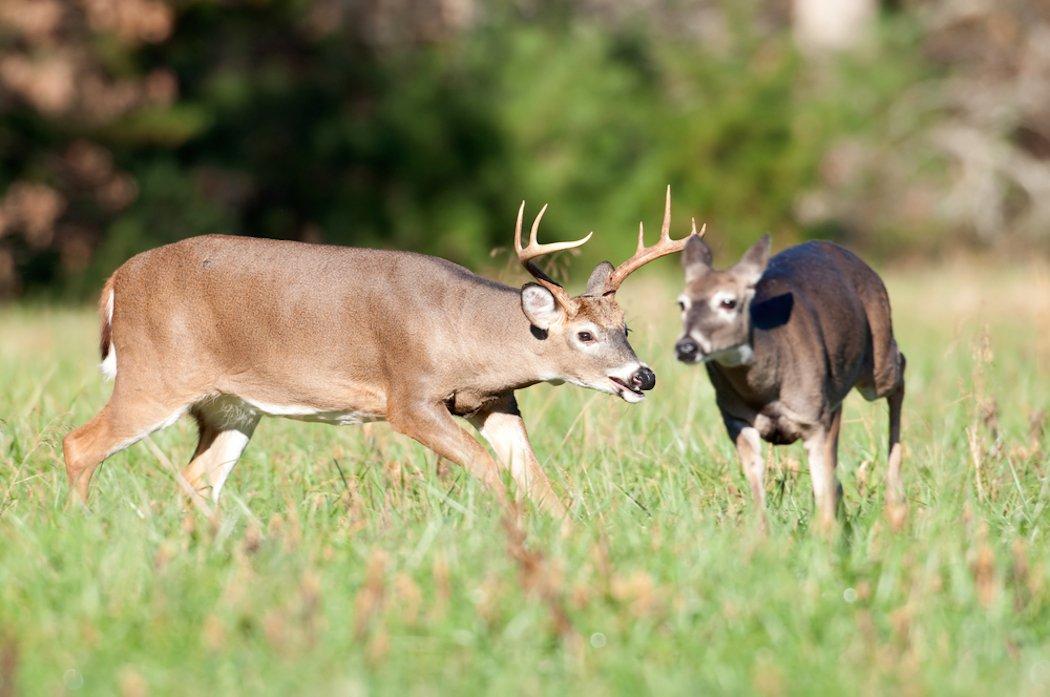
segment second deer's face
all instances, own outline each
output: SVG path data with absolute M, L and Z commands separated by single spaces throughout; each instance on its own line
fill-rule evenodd
M 751 357 L 751 339 L 750 304 L 755 292 L 755 287 L 766 267 L 769 251 L 769 239 L 767 235 L 752 247 L 737 264 L 727 270 L 716 270 L 711 267 L 712 255 L 706 243 L 700 239 L 690 240 L 683 257 L 686 281 L 685 289 L 678 299 L 683 319 L 683 333 L 675 346 L 676 355 L 681 362 L 692 363 L 715 360 L 728 364 L 746 363 Z
M 612 296 L 580 296 L 572 299 L 568 307 L 562 306 L 552 293 L 541 285 L 529 283 L 521 291 L 522 309 L 532 325 L 535 334 L 545 342 L 545 355 L 552 373 L 550 379 L 564 381 L 614 394 L 631 403 L 644 400 L 644 392 L 655 387 L 655 375 L 649 367 L 639 361 L 628 340 L 623 311 Z

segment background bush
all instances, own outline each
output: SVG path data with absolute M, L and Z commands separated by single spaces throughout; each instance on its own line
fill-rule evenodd
M 935 41 L 955 25 L 929 15 L 954 3 L 894 3 L 884 11 L 862 49 L 825 58 L 798 52 L 784 2 L 613 3 L 527 2 L 354 3 L 337 0 L 171 0 L 6 0 L 0 13 L 0 292 L 8 295 L 46 291 L 84 299 L 116 265 L 138 250 L 211 231 L 421 250 L 478 266 L 494 248 L 507 246 L 517 202 L 552 203 L 544 232 L 549 239 L 599 232 L 585 255 L 614 258 L 628 253 L 639 217 L 657 227 L 664 185 L 674 186 L 676 231 L 686 231 L 690 215 L 708 223 L 715 243 L 734 253 L 766 230 L 781 243 L 817 236 L 842 239 L 873 252 L 930 252 L 946 233 L 989 244 L 1018 239 L 1024 248 L 1046 244 L 1045 226 L 1032 214 L 1045 170 L 1038 125 L 1020 142 L 1008 123 L 1000 140 L 986 127 L 957 130 L 961 109 L 945 96 L 970 64 L 958 56 L 937 54 Z M 1028 156 L 1030 190 L 966 160 L 973 132 Z M 1010 15 L 1024 31 L 1025 15 Z

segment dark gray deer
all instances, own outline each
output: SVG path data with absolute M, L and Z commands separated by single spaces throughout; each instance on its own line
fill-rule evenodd
M 855 254 L 830 242 L 806 242 L 769 258 L 770 242 L 768 234 L 747 251 L 737 264 L 723 271 L 712 268 L 712 251 L 701 237 L 690 238 L 684 252 L 685 289 L 679 300 L 685 331 L 675 347 L 678 359 L 686 363 L 704 363 L 716 394 L 716 401 L 765 523 L 762 440 L 778 445 L 804 440 L 821 527 L 832 527 L 842 490 L 835 475 L 843 399 L 855 387 L 870 401 L 885 397 L 889 405 L 889 441 L 886 498 L 888 515 L 896 526 L 904 519 L 900 433 L 905 361 L 894 339 L 889 298 L 881 278 Z

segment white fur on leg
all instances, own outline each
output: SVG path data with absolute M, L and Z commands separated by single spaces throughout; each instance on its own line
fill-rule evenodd
M 229 430 L 221 433 L 217 436 L 208 451 L 208 456 L 211 460 L 209 470 L 205 475 L 211 487 L 211 499 L 217 504 L 222 489 L 233 468 L 249 441 L 250 436 L 237 430 Z
M 519 417 L 510 414 L 494 413 L 488 416 L 479 430 L 496 452 L 501 461 L 510 471 L 515 481 L 528 493 L 530 485 L 530 475 L 527 464 L 529 445 Z
M 190 466 L 191 471 L 187 476 L 196 487 L 205 484 L 210 487 L 212 500 L 217 504 L 222 489 L 233 468 L 247 445 L 260 419 L 260 411 L 256 406 L 235 395 L 214 395 L 195 404 L 195 412 L 209 430 L 218 432 L 206 450 L 197 457 Z
M 765 497 L 764 483 L 765 463 L 762 453 L 760 433 L 754 427 L 746 426 L 738 434 L 736 443 L 741 464 L 752 491 L 754 499 L 764 515 Z
M 471 420 L 496 453 L 501 464 L 508 469 L 520 489 L 537 504 L 558 517 L 566 514 L 565 508 L 552 489 L 533 452 L 521 416 L 496 412 L 486 416 L 482 422 Z
M 826 447 L 826 435 L 820 432 L 806 440 L 805 445 L 816 506 L 824 525 L 833 522 L 835 512 L 835 503 L 837 483 L 835 473 L 828 461 Z

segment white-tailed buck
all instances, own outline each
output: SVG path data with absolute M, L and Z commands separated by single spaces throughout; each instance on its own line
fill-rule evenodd
M 841 490 L 836 477 L 837 447 L 844 397 L 856 387 L 867 400 L 886 398 L 889 405 L 889 462 L 886 491 L 888 512 L 896 523 L 903 514 L 900 431 L 905 361 L 894 339 L 888 294 L 879 276 L 854 254 L 830 242 L 810 242 L 793 247 L 769 259 L 770 239 L 766 236 L 751 248 L 735 266 L 725 270 L 712 269 L 712 254 L 704 239 L 690 238 L 684 252 L 685 289 L 679 300 L 685 331 L 675 347 L 678 358 L 685 363 L 705 363 L 728 434 L 736 445 L 741 463 L 764 520 L 764 462 L 761 452 L 761 439 L 778 446 L 802 439 L 806 447 L 814 494 L 822 525 L 833 525 Z
M 93 419 L 67 436 L 63 444 L 70 487 L 86 502 L 91 475 L 105 458 L 189 413 L 199 423 L 199 445 L 183 476 L 195 490 L 216 498 L 262 415 L 344 424 L 384 420 L 441 456 L 462 465 L 505 501 L 499 466 L 505 467 L 531 500 L 558 514 L 565 512 L 533 454 L 513 393 L 539 382 L 569 382 L 639 402 L 655 384 L 655 374 L 635 356 L 615 293 L 628 275 L 650 261 L 681 250 L 686 242 L 669 238 L 670 190 L 659 243 L 647 248 L 641 242 L 634 256 L 614 269 L 607 261 L 595 267 L 584 294 L 574 298 L 535 265 L 539 256 L 580 246 L 590 239 L 539 245 L 536 234 L 545 206 L 534 221 L 527 245 L 521 245 L 522 203 L 515 231 L 516 256 L 536 280 L 517 289 L 479 276 L 446 260 L 407 252 L 356 249 L 230 236 L 199 236 L 139 254 L 120 267 L 105 283 L 100 302 L 102 368 L 116 379 L 111 399 Z M 499 462 L 453 417 L 465 417 L 491 445 Z

